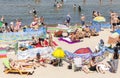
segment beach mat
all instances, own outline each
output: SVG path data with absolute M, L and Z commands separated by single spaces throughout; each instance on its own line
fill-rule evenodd
M 72 44 L 80 42 L 80 40 L 72 41 L 71 42 L 70 38 L 64 38 L 62 37 L 57 40 L 62 41 L 69 43 L 70 44 Z

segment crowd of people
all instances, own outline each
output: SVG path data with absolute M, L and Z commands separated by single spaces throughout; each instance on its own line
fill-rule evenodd
M 33 39 L 25 43 L 20 44 L 19 49 L 19 50 L 24 51 L 28 49 L 36 48 L 45 47 L 52 47 L 52 50 L 53 48 L 54 50 L 57 45 L 57 43 L 53 41 L 53 38 L 51 33 L 49 32 L 47 37 L 45 38 L 32 36 L 32 38 L 30 39 Z
M 100 59 L 98 58 L 103 56 L 92 56 L 89 60 L 86 60 L 84 57 L 76 56 L 73 58 L 67 58 L 67 57 L 63 59 L 60 60 L 60 59 L 54 57 L 50 58 L 42 57 L 40 53 L 37 53 L 36 56 L 37 57 L 31 58 L 30 57 L 26 59 L 23 61 L 18 60 L 16 61 L 12 59 L 9 59 L 10 65 L 12 68 L 21 69 L 25 69 L 27 65 L 28 66 L 31 66 L 35 68 L 39 67 L 40 66 L 46 67 L 48 63 L 49 64 L 55 66 L 63 66 L 64 64 L 63 65 L 63 60 L 68 63 L 68 69 L 74 69 L 74 72 L 82 71 L 86 73 L 86 74 L 93 73 L 96 71 L 98 73 L 100 73 L 105 74 L 107 70 L 108 71 L 111 71 L 113 73 L 117 73 L 118 66 L 119 60 L 119 53 L 118 53 L 120 45 L 118 44 L 116 44 L 115 48 L 114 46 L 114 51 L 113 55 L 109 61 L 110 63 L 108 64 L 104 62 L 103 63 L 104 58 L 102 61 L 97 61 Z M 104 44 L 103 42 L 103 44 L 101 43 L 103 46 Z
M 63 2 L 65 1 L 61 0 L 60 2 L 56 0 L 54 2 L 54 7 L 59 8 L 61 8 L 63 6 Z
M 89 60 L 90 61 L 84 59 L 84 57 L 81 57 L 77 56 L 72 59 L 72 62 L 70 58 L 69 60 L 69 66 L 73 66 L 71 65 L 73 62 L 74 68 L 75 73 L 77 71 L 84 71 L 87 75 L 89 73 L 93 73 L 95 71 L 99 73 L 105 74 L 106 71 L 109 71 L 113 73 L 116 73 L 118 68 L 119 58 L 119 53 L 118 52 L 120 49 L 119 50 L 120 45 L 118 42 L 114 48 L 114 52 L 112 57 L 111 58 L 110 60 L 109 58 L 109 64 L 106 63 L 102 61 L 98 61 L 100 56 L 94 56 Z M 104 42 L 99 43 L 103 46 L 104 46 Z M 73 67 L 69 68 L 70 69 Z M 101 39 L 100 41 L 102 41 Z M 87 63 L 85 62 L 87 61 Z
M 44 16 L 40 16 L 39 18 L 37 12 L 35 8 L 34 8 L 30 11 L 30 15 L 31 13 L 33 18 L 32 20 L 34 20 L 29 24 L 31 25 L 24 25 L 22 24 L 22 20 L 19 18 L 14 21 L 16 22 L 13 21 L 9 23 L 6 21 L 4 16 L 1 17 L 0 22 L 1 24 L 0 29 L 0 33 L 12 32 L 16 32 L 23 31 L 23 30 L 25 27 L 28 28 L 34 29 L 37 30 L 41 27 L 39 26 L 46 26 Z M 28 27 L 26 27 L 26 26 L 27 26 Z
M 71 67 L 73 63 L 74 65 L 74 70 L 75 72 L 80 70 L 83 71 L 88 74 L 89 73 L 94 72 L 92 71 L 97 71 L 99 73 L 105 74 L 105 71 L 107 71 L 111 69 L 111 72 L 116 73 L 118 68 L 119 55 L 118 51 L 120 50 L 120 44 L 117 44 L 114 48 L 114 53 L 112 59 L 110 59 L 110 66 L 105 64 L 101 62 L 96 62 L 98 61 L 97 57 L 93 57 L 90 59 L 88 64 L 84 64 L 85 60 L 86 59 L 77 56 L 72 59 L 73 60 L 69 59 L 69 67 L 71 70 L 70 65 Z M 24 69 L 24 66 L 28 65 L 32 65 L 34 67 L 38 66 L 38 67 L 42 65 L 42 66 L 46 67 L 46 61 L 49 61 L 49 64 L 53 64 L 51 65 L 56 66 L 59 64 L 59 60 L 57 59 L 50 59 L 42 58 L 40 54 L 41 53 L 37 53 L 35 58 L 30 58 L 26 59 L 24 63 L 14 61 L 13 59 L 9 59 L 10 65 L 13 68 L 17 68 Z M 84 14 L 81 14 L 80 20 L 81 22 L 82 30 L 78 28 L 73 32 L 67 32 L 68 35 L 64 37 L 68 37 L 72 40 L 70 41 L 75 41 L 85 37 L 96 36 L 97 36 L 100 34 L 95 31 L 97 30 L 91 30 L 86 24 L 86 18 Z M 53 37 L 51 32 L 48 32 L 48 37 L 46 38 L 37 38 L 33 36 L 32 38 L 32 42 L 29 42 L 28 47 L 29 48 L 47 47 L 52 47 L 54 49 L 56 45 L 53 40 Z M 2 27 L 0 27 L 0 33 L 11 32 L 18 32 L 22 30 L 22 23 L 21 19 L 17 19 L 15 23 L 15 25 L 12 21 L 9 26 L 7 22 L 5 22 L 5 18 L 3 15 L 0 22 L 3 23 Z M 34 7 L 32 11 L 33 19 L 33 20 L 29 27 L 30 28 L 37 30 L 41 25 L 44 26 L 46 26 L 44 17 L 43 16 L 39 17 L 37 16 L 37 12 Z M 118 14 L 118 13 L 111 11 L 110 14 L 110 23 L 112 27 L 113 32 L 118 28 L 120 27 L 120 18 Z M 68 13 L 65 19 L 65 25 L 69 27 L 71 22 L 71 18 L 72 18 L 70 14 Z M 59 2 L 55 0 L 55 2 L 54 6 L 58 8 L 62 7 L 64 1 L 62 0 Z M 93 20 L 95 17 L 102 16 L 100 12 L 97 11 L 93 11 L 92 16 Z M 63 31 L 62 31 L 60 35 L 61 36 L 65 36 L 61 34 L 64 32 Z M 58 31 L 57 33 L 56 31 L 54 36 L 59 35 L 57 35 Z M 79 5 L 79 9 L 81 12 L 81 8 Z M 76 7 L 75 3 L 74 5 L 74 9 Z

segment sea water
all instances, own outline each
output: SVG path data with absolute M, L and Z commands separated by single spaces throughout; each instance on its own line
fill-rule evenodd
M 54 6 L 54 0 L 0 0 L 0 17 L 4 15 L 6 23 L 7 21 L 9 24 L 12 20 L 14 23 L 16 19 L 20 19 L 22 20 L 22 24 L 24 25 L 28 25 L 32 22 L 33 18 L 32 14 L 29 12 L 34 8 L 35 8 L 37 12 L 37 14 L 40 18 L 40 16 L 44 16 L 45 20 L 45 23 L 48 24 L 63 24 L 65 20 L 65 18 L 68 13 L 70 14 L 72 18 L 71 19 L 71 24 L 74 25 L 76 23 L 80 23 L 80 18 L 81 14 L 84 14 L 86 16 L 86 20 L 87 22 L 91 22 L 92 20 L 92 11 L 94 10 L 98 11 L 106 18 L 106 22 L 109 22 L 109 15 L 110 17 L 109 13 L 111 9 L 112 10 L 116 12 L 120 13 L 120 9 L 119 4 L 120 6 L 120 0 L 113 0 L 112 4 L 110 1 L 111 0 L 102 0 L 102 3 L 100 4 L 99 0 L 86 0 L 85 4 L 83 1 L 84 0 L 64 0 L 64 3 L 62 7 L 58 9 L 55 7 Z M 81 11 L 80 13 L 78 10 L 78 5 L 80 5 L 82 10 Z M 76 4 L 77 7 L 75 8 L 74 9 L 73 4 Z M 59 1 L 61 0 L 56 0 Z

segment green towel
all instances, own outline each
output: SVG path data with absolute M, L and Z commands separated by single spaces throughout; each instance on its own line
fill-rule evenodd
M 1 21 L 0 23 L 0 27 L 2 27 L 3 23 Z

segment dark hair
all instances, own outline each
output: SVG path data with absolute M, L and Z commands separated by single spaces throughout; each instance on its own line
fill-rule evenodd
M 8 24 L 9 23 L 5 22 L 5 26 L 8 26 Z
M 39 41 L 44 41 L 44 38 L 39 38 Z
M 32 35 L 32 39 L 35 39 L 34 35 L 33 37 Z
M 101 44 L 104 44 L 104 42 L 102 38 L 100 41 Z
M 40 53 L 37 53 L 36 55 L 37 59 L 40 59 L 40 55 L 41 57 Z
M 95 59 L 95 57 L 92 57 L 93 62 Z

